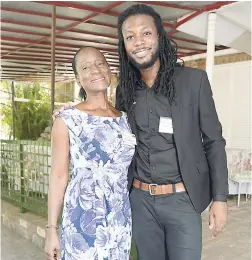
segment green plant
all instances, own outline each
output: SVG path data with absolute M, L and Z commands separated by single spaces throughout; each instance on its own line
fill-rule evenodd
M 50 117 L 50 95 L 47 89 L 46 89 L 38 83 L 15 83 L 15 97 L 23 99 L 20 101 L 14 101 L 14 113 L 15 135 L 16 139 L 21 140 L 36 140 L 44 130 L 48 124 Z M 3 106 L 1 110 L 3 117 L 3 123 L 8 125 L 11 130 L 12 128 L 12 102 L 9 102 Z M 10 85 L 7 84 L 3 85 L 2 83 L 2 88 L 10 92 Z

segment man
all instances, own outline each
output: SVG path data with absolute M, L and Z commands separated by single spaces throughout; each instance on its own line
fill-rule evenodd
M 209 226 L 212 231 L 214 237 L 222 230 L 226 222 L 227 216 L 228 175 L 225 148 L 225 141 L 222 136 L 222 129 L 216 111 L 209 82 L 206 73 L 201 70 L 177 66 L 177 53 L 163 28 L 161 18 L 151 7 L 144 5 L 134 5 L 125 10 L 119 17 L 118 24 L 120 75 L 120 81 L 116 96 L 116 108 L 127 112 L 130 125 L 137 139 L 137 147 L 134 159 L 129 170 L 129 184 L 133 223 L 133 236 L 140 260 L 201 260 L 202 242 L 201 213 L 212 202 L 210 208 Z

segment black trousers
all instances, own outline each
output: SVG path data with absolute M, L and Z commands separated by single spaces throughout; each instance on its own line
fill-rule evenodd
M 141 190 L 137 188 L 133 188 L 130 194 L 130 198 L 132 211 L 133 227 L 133 237 L 140 260 L 201 260 L 202 242 L 202 227 L 201 214 L 196 212 L 191 202 L 187 192 L 176 193 L 167 195 L 150 195 L 149 192 Z

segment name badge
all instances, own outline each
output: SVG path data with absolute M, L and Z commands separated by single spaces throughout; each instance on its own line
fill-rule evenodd
M 137 145 L 136 139 L 135 135 L 130 133 L 125 132 L 123 133 L 122 134 L 122 138 L 125 144 L 132 145 Z
M 159 128 L 159 132 L 162 133 L 166 133 L 173 134 L 173 126 L 172 119 L 168 117 L 160 117 Z

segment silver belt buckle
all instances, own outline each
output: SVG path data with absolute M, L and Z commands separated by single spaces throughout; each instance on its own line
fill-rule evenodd
M 157 184 L 149 184 L 149 191 L 150 195 L 156 195 L 156 190 L 155 189 L 157 186 Z

